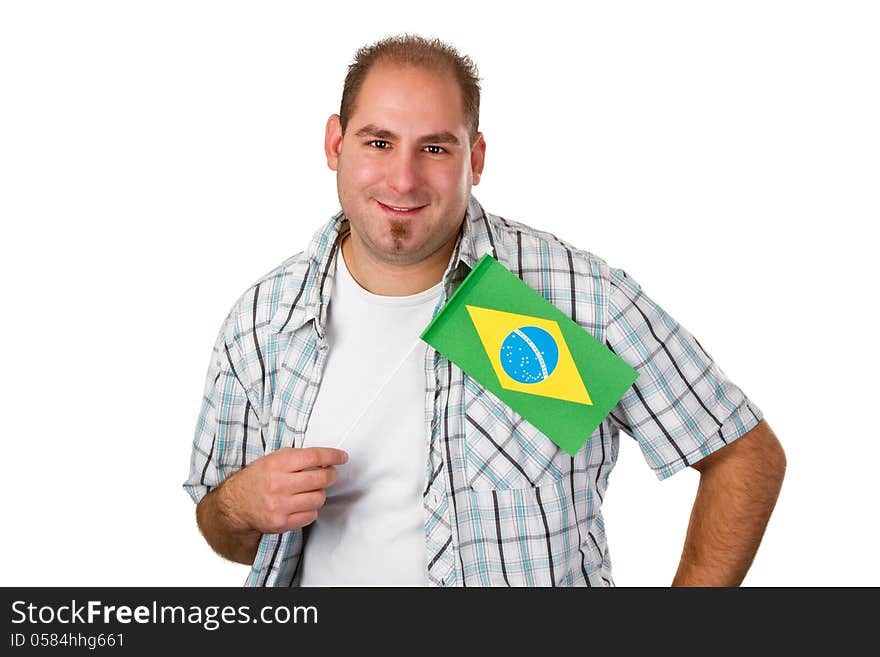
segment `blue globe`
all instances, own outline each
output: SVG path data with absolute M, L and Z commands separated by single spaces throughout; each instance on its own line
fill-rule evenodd
M 500 356 L 502 367 L 511 378 L 518 382 L 528 384 L 538 383 L 546 379 L 555 369 L 558 363 L 559 351 L 556 342 L 550 333 L 538 327 L 532 326 L 526 326 L 515 329 L 503 341 L 500 351 Z

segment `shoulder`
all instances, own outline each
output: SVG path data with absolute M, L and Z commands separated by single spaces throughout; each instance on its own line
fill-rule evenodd
M 583 248 L 578 247 L 549 231 L 501 216 L 486 214 L 497 240 L 496 251 L 500 251 L 499 256 L 517 266 L 521 261 L 524 267 L 534 267 L 536 263 L 542 263 L 560 270 L 572 270 L 577 275 L 599 276 L 607 279 L 611 274 L 612 269 L 603 258 Z
M 586 249 L 576 246 L 553 233 L 524 223 L 496 215 L 487 214 L 496 242 L 495 246 L 498 259 L 527 283 L 547 296 L 569 294 L 588 288 L 598 295 L 600 303 L 607 294 L 612 282 L 626 277 L 626 273 L 608 264 L 605 259 Z
M 223 331 L 228 347 L 234 347 L 239 354 L 246 354 L 254 347 L 265 342 L 271 322 L 278 312 L 304 304 L 307 298 L 304 293 L 310 270 L 308 257 L 305 251 L 300 251 L 261 276 L 246 288 L 229 310 L 224 320 Z M 258 339 L 254 344 L 254 334 Z
M 603 258 L 586 249 L 578 247 L 549 231 L 497 215 L 487 214 L 495 246 L 496 259 L 538 293 L 599 340 L 603 340 L 609 311 L 609 298 L 612 288 L 611 282 L 618 274 Z

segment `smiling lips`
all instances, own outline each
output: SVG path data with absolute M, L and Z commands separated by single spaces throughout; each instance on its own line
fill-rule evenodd
M 377 202 L 385 212 L 397 216 L 408 216 L 416 213 L 426 206 L 409 207 L 399 206 L 390 206 L 378 201 Z

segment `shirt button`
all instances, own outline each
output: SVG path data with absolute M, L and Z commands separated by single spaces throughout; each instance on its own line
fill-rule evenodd
M 439 506 L 440 502 L 440 494 L 433 490 L 432 495 L 432 502 L 435 506 Z

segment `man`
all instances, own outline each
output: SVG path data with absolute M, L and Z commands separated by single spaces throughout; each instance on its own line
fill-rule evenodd
M 785 467 L 784 453 L 758 408 L 728 379 L 692 335 L 656 305 L 626 273 L 548 233 L 486 213 L 470 192 L 483 171 L 486 144 L 478 128 L 479 92 L 477 71 L 472 62 L 441 42 L 397 36 L 360 50 L 347 75 L 340 112 L 326 122 L 325 149 L 329 167 L 336 172 L 341 211 L 315 235 L 309 247 L 261 278 L 236 302 L 217 338 L 194 442 L 190 476 L 184 486 L 197 504 L 197 520 L 204 537 L 220 555 L 252 566 L 248 586 L 384 584 L 455 586 L 612 586 L 611 560 L 600 509 L 617 453 L 620 428 L 635 438 L 660 480 L 690 465 L 702 475 L 674 585 L 738 585 L 749 568 L 778 495 Z M 417 337 L 483 254 L 489 253 L 636 369 L 641 376 L 573 458 Z

